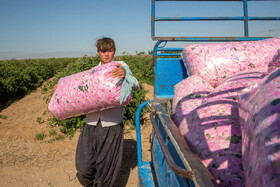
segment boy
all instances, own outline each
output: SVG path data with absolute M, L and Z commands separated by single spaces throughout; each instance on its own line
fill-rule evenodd
M 109 187 L 113 185 L 118 175 L 121 166 L 123 147 L 123 135 L 122 112 L 123 107 L 121 106 L 98 112 L 90 113 L 86 115 L 85 123 L 81 131 L 76 150 L 76 160 L 77 177 L 80 183 L 84 186 L 96 186 Z M 110 38 L 101 38 L 96 42 L 97 52 L 101 60 L 100 65 L 108 63 L 112 61 L 116 50 L 115 47 L 115 42 Z M 111 72 L 111 75 L 115 77 L 122 78 L 126 77 L 126 72 L 121 65 L 117 65 L 116 69 Z M 135 90 L 139 88 L 139 84 L 137 79 L 132 89 Z

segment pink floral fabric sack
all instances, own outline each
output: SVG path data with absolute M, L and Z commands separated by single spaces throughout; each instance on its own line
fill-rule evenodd
M 172 113 L 171 117 L 177 126 L 181 126 L 181 124 L 186 116 L 193 110 L 199 106 L 201 105 L 203 98 L 209 94 L 213 89 L 213 87 L 203 80 L 197 75 L 193 75 L 183 80 L 174 86 L 174 96 L 172 104 Z M 187 128 L 181 128 L 181 133 L 184 134 L 188 131 L 187 126 L 183 126 Z
M 204 164 L 212 174 L 220 186 L 244 186 L 244 174 L 242 169 L 241 150 L 241 132 L 239 123 L 238 108 L 237 102 L 229 99 L 218 99 L 216 100 L 212 100 L 204 103 L 189 113 L 189 114 L 186 118 L 185 123 L 180 125 L 179 129 L 188 127 L 188 131 L 184 135 L 186 140 L 194 152 L 198 154 Z
M 216 87 L 222 83 L 225 79 L 234 74 L 241 71 L 258 67 L 266 67 L 272 60 L 275 55 L 276 55 L 280 45 L 280 37 L 256 41 L 230 42 L 219 43 L 201 44 L 195 44 L 187 45 L 184 49 L 182 53 L 182 57 L 187 70 L 189 76 L 196 74 L 200 75 L 201 77 L 214 87 Z
M 269 73 L 280 67 L 280 49 L 278 49 L 277 53 L 273 58 L 271 62 L 269 63 L 268 68 L 268 73 Z
M 242 160 L 246 181 L 246 186 L 264 186 L 262 187 L 270 186 L 274 187 L 279 186 L 280 182 L 280 108 L 280 67 L 272 72 L 260 82 L 242 91 L 238 98 L 240 105 L 239 111 L 240 115 L 240 121 L 242 133 Z
M 241 149 L 241 134 L 238 115 L 238 105 L 235 101 L 227 99 L 216 99 L 212 98 L 208 101 L 204 101 L 208 94 L 214 92 L 214 88 L 197 75 L 194 75 L 187 78 L 176 85 L 174 91 L 174 97 L 172 107 L 172 119 L 179 129 L 181 133 L 185 138 L 187 142 L 195 153 L 199 156 L 204 164 L 216 179 L 220 186 L 244 186 L 244 175 L 242 170 Z
M 237 97 L 239 92 L 244 89 L 262 80 L 267 74 L 268 68 L 266 67 L 258 67 L 260 68 L 255 68 L 247 70 L 242 71 L 231 76 L 225 80 L 226 81 L 214 89 L 203 101 L 204 102 L 218 99 L 222 98 L 231 99 L 235 101 L 237 101 Z
M 89 70 L 78 73 L 65 77 L 61 78 L 58 83 L 58 86 L 52 97 L 48 106 L 48 110 L 58 119 L 65 119 L 71 117 L 80 115 L 92 112 L 100 111 L 111 108 L 119 106 L 128 104 L 132 98 L 132 94 L 126 99 L 127 100 L 120 105 L 120 96 L 122 81 L 119 81 L 119 78 L 112 77 L 110 74 L 112 70 L 116 68 L 116 64 L 127 65 L 123 62 L 120 61 L 116 62 L 112 62 L 99 66 L 97 66 Z

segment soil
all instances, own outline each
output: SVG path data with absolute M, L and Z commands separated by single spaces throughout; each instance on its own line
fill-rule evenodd
M 50 127 L 48 123 L 51 114 L 47 113 L 47 105 L 43 99 L 44 95 L 41 94 L 41 88 L 39 88 L 32 93 L 2 111 L 0 115 L 8 117 L 5 119 L 0 118 L 0 186 L 6 187 L 31 186 L 55 186 L 62 187 L 67 186 L 72 187 L 81 186 L 76 178 L 75 159 L 75 153 L 77 141 L 80 133 L 77 131 L 72 139 L 67 138 L 49 143 L 51 136 L 51 132 L 59 132 L 58 127 Z M 123 187 L 133 187 L 137 186 L 137 178 L 138 174 L 137 167 L 137 156 L 136 133 L 134 126 L 125 125 L 124 130 L 124 148 L 122 166 L 118 180 L 116 182 L 116 186 Z M 141 126 L 142 151 L 143 161 L 150 161 L 150 146 L 150 140 L 152 128 L 147 114 L 144 118 L 144 122 Z M 143 84 L 144 88 L 149 91 L 146 98 L 153 99 L 153 87 L 147 84 Z M 43 133 L 47 136 L 42 140 L 36 140 L 35 136 Z

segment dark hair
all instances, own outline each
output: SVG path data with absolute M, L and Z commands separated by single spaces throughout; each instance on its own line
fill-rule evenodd
M 116 49 L 115 47 L 115 43 L 113 39 L 107 37 L 103 37 L 103 38 L 98 39 L 96 43 L 96 46 L 97 50 L 102 52 L 109 51 L 115 51 Z

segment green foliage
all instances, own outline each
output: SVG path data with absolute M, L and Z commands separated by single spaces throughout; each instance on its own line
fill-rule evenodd
M 133 97 L 130 103 L 124 107 L 123 112 L 123 119 L 125 123 L 135 124 L 135 116 L 137 108 L 141 105 L 140 104 L 146 101 L 145 96 L 147 92 L 148 91 L 144 90 L 142 86 L 140 84 L 140 88 L 136 91 L 133 92 Z M 148 109 L 146 108 L 145 107 L 143 111 L 142 109 L 140 116 L 142 116 L 146 113 Z
M 78 129 L 82 127 L 84 123 L 85 115 L 81 115 L 81 116 L 69 118 L 68 119 L 60 120 L 56 118 L 53 116 L 49 122 L 49 125 L 54 126 L 59 126 L 60 131 L 65 134 L 71 136 L 69 137 L 73 137 L 73 136 L 77 129 Z
M 60 133 L 59 135 L 57 135 L 49 140 L 48 139 L 48 143 L 52 143 L 52 142 L 61 140 L 65 139 L 65 136 L 61 135 Z
M 49 135 L 52 136 L 57 136 L 57 131 L 55 130 L 49 130 Z
M 35 140 L 39 140 L 42 141 L 46 136 L 44 132 L 40 132 L 42 133 L 36 133 L 34 138 Z
M 2 110 L 10 104 L 20 99 L 27 94 L 28 94 L 41 85 L 43 82 L 52 77 L 58 72 L 62 70 L 66 67 L 68 63 L 74 60 L 76 58 L 57 58 L 59 59 L 52 58 L 47 59 L 34 59 L 16 60 L 14 59 L 10 60 L 6 60 L 0 61 L 0 111 Z
M 34 137 L 35 140 L 41 141 L 46 140 L 46 142 L 51 143 L 55 141 L 57 141 L 65 139 L 65 135 L 63 135 L 56 132 L 58 131 L 54 130 L 50 130 L 49 133 L 50 134 L 46 134 L 45 132 L 36 133 Z
M 37 117 L 36 122 L 39 124 L 43 123 L 42 118 L 41 117 Z
M 8 117 L 5 115 L 1 115 L 0 113 L 0 119 L 6 119 Z

